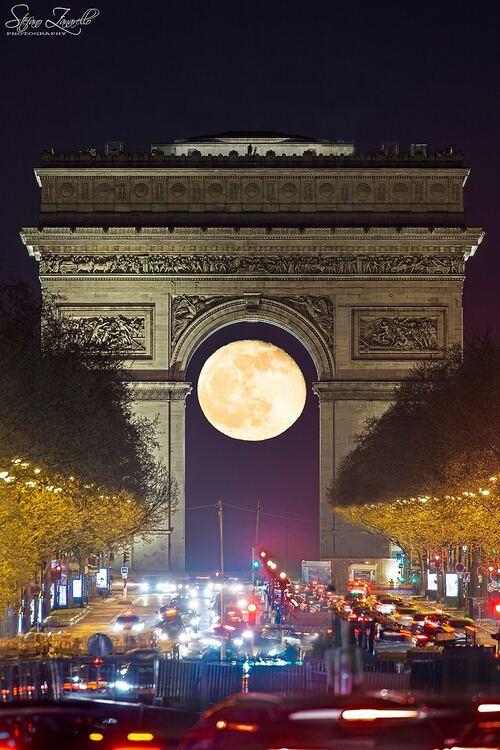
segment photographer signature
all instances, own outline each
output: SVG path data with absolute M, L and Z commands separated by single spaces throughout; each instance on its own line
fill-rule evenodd
M 49 29 L 49 33 L 66 34 L 76 36 L 81 34 L 82 27 L 87 26 L 100 14 L 98 8 L 89 8 L 83 12 L 79 18 L 73 18 L 69 16 L 70 8 L 55 6 L 52 12 L 53 18 L 39 19 L 31 15 L 28 4 L 17 4 L 11 8 L 11 12 L 12 18 L 5 22 L 5 27 L 9 30 L 19 34 L 32 33 L 45 34 L 41 29 Z

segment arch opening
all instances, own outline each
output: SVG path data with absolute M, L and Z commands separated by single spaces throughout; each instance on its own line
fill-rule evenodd
M 318 557 L 319 491 L 319 414 L 318 401 L 311 387 L 317 376 L 316 366 L 310 354 L 298 337 L 274 325 L 260 321 L 221 325 L 200 343 L 190 356 L 186 377 L 193 385 L 193 391 L 186 403 L 186 488 L 187 568 L 193 571 L 219 568 L 219 550 L 215 504 L 220 498 L 224 504 L 225 557 L 227 571 L 248 571 L 251 547 L 254 543 L 257 500 L 263 504 L 260 528 L 260 543 L 273 551 L 283 562 Z M 252 442 L 234 440 L 217 431 L 206 419 L 201 410 L 197 395 L 197 380 L 203 364 L 212 353 L 226 344 L 241 339 L 256 339 L 268 341 L 282 348 L 297 362 L 305 378 L 307 387 L 306 405 L 300 419 L 285 432 L 271 440 Z M 291 519 L 302 519 L 301 523 Z M 194 509 L 206 505 L 210 507 Z
M 333 380 L 335 367 L 332 352 L 333 328 L 333 320 L 327 324 L 323 321 L 314 318 L 314 310 L 310 313 L 311 304 L 307 304 L 308 297 L 276 299 L 258 299 L 254 305 L 245 297 L 224 301 L 216 301 L 187 325 L 178 338 L 172 351 L 172 370 L 178 378 L 184 379 L 191 360 L 198 348 L 207 338 L 228 325 L 250 323 L 264 323 L 281 329 L 297 339 L 308 352 L 315 366 L 317 381 Z

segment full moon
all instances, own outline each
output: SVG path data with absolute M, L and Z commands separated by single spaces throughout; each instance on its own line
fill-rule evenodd
M 198 384 L 198 398 L 205 417 L 218 430 L 231 438 L 248 441 L 262 441 L 278 436 L 289 428 L 301 415 L 306 401 L 306 385 L 301 370 L 293 359 L 282 349 L 270 343 L 256 340 L 240 340 L 221 347 L 207 359 L 200 373 Z

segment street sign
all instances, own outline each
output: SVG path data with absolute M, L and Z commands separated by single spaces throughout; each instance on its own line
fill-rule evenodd
M 470 583 L 471 579 L 471 576 L 470 571 L 464 571 L 463 576 L 463 582 L 466 583 Z
M 455 566 L 455 571 L 458 573 L 463 573 L 465 568 L 464 564 L 460 563 L 457 563 Z
M 97 633 L 89 637 L 87 645 L 89 655 L 95 657 L 109 656 L 113 650 L 113 643 L 107 634 Z
M 128 574 L 128 568 L 127 566 L 123 566 L 122 568 L 121 566 L 121 572 L 122 576 L 127 576 Z

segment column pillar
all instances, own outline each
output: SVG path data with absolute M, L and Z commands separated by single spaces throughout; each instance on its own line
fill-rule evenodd
M 176 479 L 179 490 L 179 498 L 178 509 L 170 517 L 166 517 L 160 527 L 151 534 L 144 541 L 139 540 L 134 544 L 133 569 L 142 572 L 166 573 L 170 571 L 183 571 L 185 567 L 185 409 L 186 397 L 191 393 L 192 387 L 190 383 L 178 381 L 137 383 L 133 385 L 137 412 L 151 419 L 157 418 L 158 423 L 157 434 L 159 449 L 158 457 L 163 461 L 171 476 Z
M 332 511 L 332 504 L 330 493 L 335 473 L 334 412 L 334 396 L 332 392 L 333 381 L 313 383 L 313 391 L 318 396 L 320 412 L 319 429 L 319 544 L 321 559 L 331 559 L 335 557 L 335 517 Z

